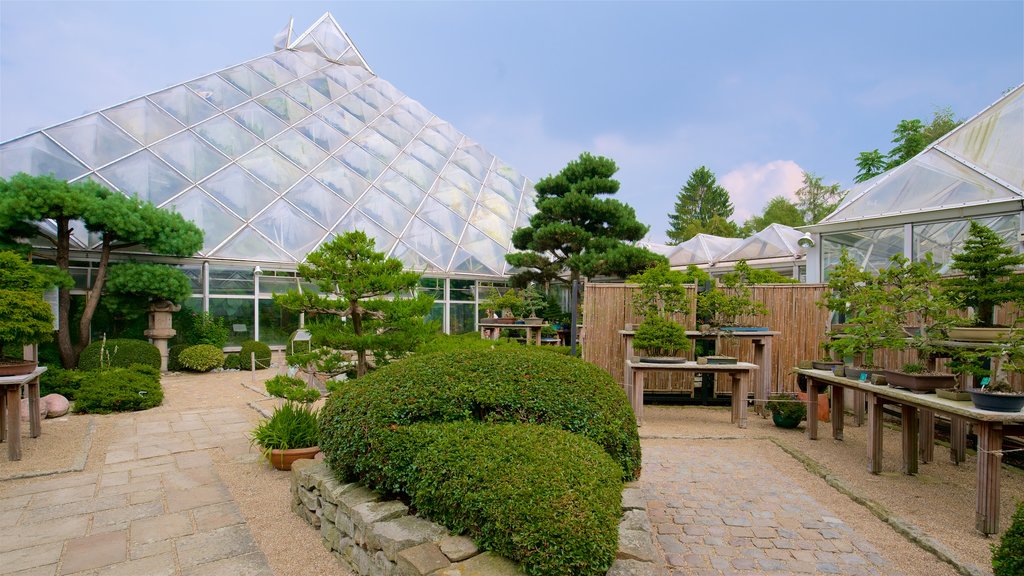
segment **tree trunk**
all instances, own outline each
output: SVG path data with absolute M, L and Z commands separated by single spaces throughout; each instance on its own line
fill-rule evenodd
M 91 321 L 98 305 L 104 284 L 111 250 L 110 241 L 105 236 L 102 245 L 100 262 L 95 275 L 91 289 L 87 292 L 85 305 L 79 326 L 79 342 L 73 349 L 76 366 L 81 353 L 91 340 Z
M 358 310 L 358 300 L 350 300 L 349 305 L 349 314 L 352 320 L 353 326 L 353 331 L 356 337 L 362 336 L 362 318 L 361 314 Z M 357 358 L 356 377 L 360 378 L 366 374 L 368 370 L 368 363 L 365 349 L 361 348 L 357 350 Z
M 60 286 L 58 290 L 58 347 L 61 363 L 65 369 L 71 369 L 77 366 L 78 356 L 73 349 L 71 340 L 70 323 L 71 291 L 70 287 Z M 70 222 L 68 218 L 57 218 L 57 245 L 56 266 L 64 272 L 68 274 L 70 266 Z

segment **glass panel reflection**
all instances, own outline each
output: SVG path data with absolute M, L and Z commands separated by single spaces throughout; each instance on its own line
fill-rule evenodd
M 355 202 L 369 186 L 369 182 L 355 173 L 339 161 L 333 158 L 329 158 L 315 170 L 311 174 L 341 197 L 351 203 Z
M 46 130 L 46 134 L 62 145 L 78 158 L 92 167 L 99 167 L 141 148 L 141 145 L 114 124 L 99 114 L 94 114 Z
M 141 98 L 105 111 L 104 115 L 145 145 L 151 144 L 182 129 L 183 125 L 147 99 Z
M 119 190 L 129 196 L 136 195 L 158 206 L 190 185 L 188 181 L 147 150 L 143 150 L 104 169 L 99 173 Z
M 247 299 L 227 298 L 209 298 L 209 311 L 211 315 L 222 318 L 228 329 L 229 338 L 227 344 L 229 346 L 239 346 L 244 342 L 255 338 L 254 323 L 255 319 L 254 312 L 254 302 L 251 297 Z
M 284 200 L 280 200 L 252 220 L 252 226 L 261 232 L 276 244 L 281 246 L 300 259 L 316 245 L 327 232 L 290 204 Z
M 25 172 L 31 174 L 51 174 L 57 178 L 71 181 L 89 170 L 42 133 L 37 133 L 5 143 L 0 148 L 0 177 L 8 178 L 20 172 Z
M 271 82 L 254 72 L 243 64 L 230 69 L 220 72 L 219 75 L 247 95 L 251 97 L 259 95 L 272 89 L 275 86 Z
M 903 253 L 904 228 L 899 227 L 862 231 L 854 231 L 822 235 L 822 265 L 826 281 L 829 272 L 838 262 L 843 248 L 847 249 L 851 257 L 865 270 L 872 272 L 888 267 L 890 256 Z
M 208 253 L 220 244 L 243 224 L 241 220 L 231 214 L 206 194 L 198 189 L 193 188 L 168 203 L 165 207 L 176 211 L 202 229 L 204 233 L 203 242 L 203 252 Z
M 272 202 L 278 195 L 254 177 L 236 165 L 232 165 L 201 184 L 203 188 L 237 214 L 246 219 L 250 218 Z
M 263 140 L 267 140 L 284 130 L 288 126 L 264 108 L 253 102 L 249 102 L 232 110 L 228 114 L 237 122 Z
M 214 74 L 186 84 L 197 94 L 197 95 L 214 105 L 223 110 L 233 107 L 247 100 L 246 95 L 241 92 L 219 76 Z
M 313 178 L 307 177 L 294 186 L 284 197 L 326 228 L 331 229 L 334 225 L 344 214 L 350 205 Z
M 258 148 L 238 161 L 238 164 L 242 166 L 280 194 L 289 188 L 303 176 L 303 172 L 267 145 Z
M 209 103 L 182 85 L 180 85 L 147 97 L 184 125 L 190 126 L 200 122 L 218 113 L 217 109 Z
M 191 180 L 195 182 L 201 180 L 226 164 L 229 160 L 190 131 L 186 131 L 170 138 L 150 148 L 161 158 L 173 166 Z
M 326 158 L 328 154 L 318 147 L 311 141 L 294 130 L 289 130 L 270 141 L 269 145 L 303 169 L 310 170 Z
M 230 158 L 237 158 L 252 149 L 259 142 L 252 134 L 224 115 L 220 115 L 195 127 L 195 131 L 219 150 Z

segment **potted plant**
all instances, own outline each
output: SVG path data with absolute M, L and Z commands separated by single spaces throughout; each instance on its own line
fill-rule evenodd
M 509 289 L 503 293 L 495 289 L 483 303 L 485 309 L 497 311 L 501 311 L 501 317 L 492 320 L 497 323 L 512 323 L 516 320 L 512 310 L 523 306 L 523 301 L 515 289 Z
M 531 325 L 539 325 L 543 323 L 543 318 L 537 317 L 536 312 L 545 306 L 546 302 L 544 295 L 537 289 L 535 284 L 531 283 L 522 293 L 522 306 L 525 312 L 529 312 L 529 316 L 524 319 L 525 323 Z
M 826 370 L 834 373 L 836 369 L 845 365 L 844 361 L 838 360 L 832 360 L 830 354 L 833 348 L 833 343 L 831 339 L 828 339 L 821 343 L 820 347 L 825 353 L 824 359 L 814 360 L 811 361 L 811 368 L 819 370 Z
M 837 367 L 845 364 L 842 353 L 849 347 L 844 345 L 834 346 L 835 340 L 843 336 L 848 326 L 845 322 L 848 317 L 856 316 L 858 312 L 856 305 L 859 301 L 859 292 L 871 277 L 870 273 L 863 271 L 844 246 L 837 265 L 832 268 L 829 273 L 827 290 L 816 304 L 830 311 L 830 326 L 826 334 L 826 340 L 821 346 L 826 355 L 822 360 L 812 362 L 814 369 L 826 369 L 835 371 Z M 833 359 L 832 352 L 836 353 L 839 359 Z
M 666 262 L 631 277 L 628 281 L 639 284 L 639 289 L 633 296 L 632 302 L 635 314 L 644 318 L 636 329 L 633 343 L 635 348 L 644 352 L 640 361 L 649 362 L 683 362 L 682 351 L 690 346 L 683 326 L 674 320 L 675 315 L 684 314 L 689 311 L 687 290 L 688 276 L 681 272 L 671 270 Z
M 36 360 L 26 361 L 17 356 L 9 358 L 5 355 L 14 348 L 51 340 L 54 329 L 52 312 L 49 304 L 43 299 L 43 292 L 49 283 L 46 277 L 35 269 L 29 262 L 14 252 L 3 250 L 0 254 L 0 376 L 13 376 L 33 373 L 37 366 Z
M 299 459 L 312 459 L 319 451 L 319 430 L 316 411 L 307 403 L 288 401 L 276 408 L 269 419 L 262 420 L 250 434 L 251 445 L 260 445 L 263 454 L 277 470 L 290 470 L 293 462 Z
M 1005 372 L 1019 373 L 1024 372 L 1024 330 L 1018 325 L 1012 329 L 1006 342 L 986 350 L 978 351 L 978 355 L 983 355 L 1000 359 L 994 363 L 995 368 L 991 383 L 980 387 L 968 390 L 976 408 L 1002 412 L 1019 412 L 1024 406 L 1024 391 L 1014 389 L 1005 377 Z
M 995 327 L 994 312 L 996 307 L 1008 302 L 1024 303 L 1024 276 L 1014 273 L 1024 262 L 1024 254 L 1016 254 L 1014 249 L 1005 243 L 1001 237 L 988 227 L 971 220 L 968 236 L 961 251 L 952 256 L 951 270 L 959 272 L 963 275 L 945 280 L 945 287 L 951 299 L 962 307 L 966 307 L 973 311 L 969 325 L 951 329 L 950 337 L 957 340 L 982 341 L 995 341 L 1005 336 L 1008 331 L 1006 327 Z
M 736 266 L 735 271 L 721 277 L 722 289 L 712 284 L 709 289 L 698 294 L 697 303 L 697 314 L 699 322 L 707 326 L 700 331 L 715 335 L 716 355 L 707 357 L 708 363 L 736 363 L 737 357 L 723 354 L 722 337 L 725 336 L 732 343 L 732 332 L 747 330 L 763 330 L 763 327 L 740 327 L 740 318 L 767 314 L 768 310 L 764 304 L 753 300 L 750 279 L 751 268 L 742 259 Z
M 773 422 L 777 427 L 791 429 L 797 427 L 806 416 L 806 406 L 795 394 L 783 393 L 773 394 L 766 403 L 765 408 L 772 413 Z
M 892 321 L 892 313 L 884 304 L 885 292 L 883 284 L 878 275 L 865 273 L 851 276 L 856 281 L 849 284 L 845 289 L 845 298 L 848 303 L 846 315 L 847 324 L 842 332 L 832 340 L 832 348 L 842 358 L 853 358 L 853 365 L 845 367 L 845 377 L 865 381 L 875 374 L 882 374 L 882 369 L 874 363 L 874 354 L 876 350 L 886 348 L 896 348 L 902 346 L 906 335 L 901 325 Z

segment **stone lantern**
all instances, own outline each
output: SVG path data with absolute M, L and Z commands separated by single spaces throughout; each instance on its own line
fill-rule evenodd
M 180 306 L 166 300 L 151 302 L 149 310 L 149 327 L 144 333 L 159 350 L 161 358 L 161 371 L 168 371 L 168 340 L 177 334 L 172 327 L 172 314 L 180 310 Z

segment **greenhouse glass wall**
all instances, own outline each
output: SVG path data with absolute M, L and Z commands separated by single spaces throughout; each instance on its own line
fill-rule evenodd
M 969 221 L 974 220 L 995 230 L 1010 244 L 1020 250 L 1024 232 L 1024 87 L 1022 84 L 902 165 L 854 187 L 837 210 L 817 224 L 806 227 L 816 245 L 808 252 L 808 280 L 812 282 L 827 280 L 827 271 L 836 264 L 844 248 L 868 270 L 875 271 L 886 266 L 889 258 L 896 253 L 919 261 L 929 252 L 945 269 L 965 240 Z
M 290 25 L 275 38 L 274 53 L 0 144 L 0 176 L 49 174 L 72 182 L 87 179 L 180 213 L 204 230 L 204 247 L 194 258 L 176 262 L 192 277 L 194 292 L 190 305 L 226 318 L 235 342 L 251 338 L 282 344 L 299 319 L 275 307 L 270 294 L 299 286 L 294 267 L 310 252 L 339 233 L 360 229 L 375 240 L 377 249 L 402 260 L 408 269 L 426 274 L 421 289 L 436 296 L 434 315 L 450 333 L 474 330 L 482 286 L 500 285 L 511 271 L 503 256 L 511 249 L 512 230 L 525 225 L 536 211 L 534 186 L 525 176 L 373 72 L 353 43 L 329 13 L 297 36 Z M 95 241 L 79 226 L 74 242 L 78 289 L 86 289 L 95 259 Z

